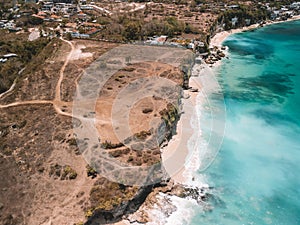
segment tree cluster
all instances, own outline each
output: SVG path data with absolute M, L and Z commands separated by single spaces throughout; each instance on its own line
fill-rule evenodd
M 233 28 L 232 25 L 231 19 L 235 17 L 239 19 L 238 20 L 235 27 L 239 27 L 246 26 L 246 19 L 250 19 L 251 23 L 252 24 L 257 23 L 261 21 L 263 21 L 269 18 L 271 13 L 267 10 L 263 8 L 255 8 L 247 6 L 240 5 L 239 9 L 229 10 L 223 13 L 223 17 L 225 25 L 225 30 L 229 30 L 229 29 Z
M 160 35 L 166 35 L 171 37 L 185 33 L 194 33 L 198 34 L 199 31 L 189 24 L 179 20 L 175 17 L 171 16 L 161 19 L 154 19 L 148 22 L 141 20 L 133 18 L 129 18 L 125 16 L 121 16 L 115 21 L 109 21 L 111 22 L 106 21 L 106 28 L 102 31 L 102 35 L 104 35 L 112 37 L 118 35 L 125 41 L 136 40 L 144 40 L 151 36 Z
M 25 65 L 31 61 L 34 56 L 35 56 L 48 44 L 49 40 L 45 38 L 41 38 L 34 41 L 14 40 L 6 40 L 0 39 L 0 54 L 14 53 L 18 55 L 18 57 L 8 59 L 8 61 L 4 63 L 1 63 L 0 68 L 0 93 L 4 92 L 9 89 L 12 84 L 18 73 Z

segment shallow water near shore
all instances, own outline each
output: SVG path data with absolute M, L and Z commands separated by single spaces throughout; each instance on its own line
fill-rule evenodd
M 229 59 L 224 59 L 221 66 L 216 71 L 224 96 L 226 108 L 226 124 L 224 140 L 219 153 L 212 165 L 207 170 L 197 173 L 205 177 L 206 181 L 213 188 L 210 192 L 214 197 L 209 200 L 212 209 L 204 211 L 202 207 L 191 209 L 195 215 L 189 223 L 192 225 L 209 224 L 278 224 L 290 225 L 300 224 L 300 135 L 300 21 L 294 21 L 267 26 L 254 31 L 235 34 L 228 37 L 223 44 L 229 47 Z M 202 112 L 201 123 L 205 121 L 206 113 Z M 204 140 L 206 137 L 205 133 L 210 131 L 202 130 Z

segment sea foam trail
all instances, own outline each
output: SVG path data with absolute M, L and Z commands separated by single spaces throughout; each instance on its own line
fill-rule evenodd
M 185 180 L 184 184 L 200 188 L 203 187 L 207 187 L 207 185 L 204 177 L 197 172 L 206 170 L 211 164 L 218 153 L 223 139 L 225 124 L 225 108 L 223 95 L 220 87 L 215 77 L 216 68 L 212 69 L 205 64 L 197 65 L 197 64 L 193 67 L 192 76 L 190 80 L 190 85 L 200 87 L 197 95 L 195 99 L 195 110 L 190 119 L 190 125 L 193 129 L 193 133 L 188 142 L 188 150 L 189 154 L 186 160 L 184 174 Z M 211 100 L 212 95 L 215 97 Z

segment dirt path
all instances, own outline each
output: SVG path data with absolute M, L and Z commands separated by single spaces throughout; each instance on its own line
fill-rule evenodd
M 62 37 L 61 40 L 67 43 L 71 46 L 71 50 L 64 63 L 61 69 L 60 70 L 60 76 L 56 86 L 55 94 L 55 98 L 54 101 L 56 102 L 58 102 L 56 101 L 61 102 L 61 84 L 63 80 L 64 76 L 64 72 L 66 67 L 67 66 L 74 51 L 74 49 L 75 49 L 73 44 L 70 41 L 64 40 Z
M 53 104 L 53 102 L 52 101 L 44 100 L 32 100 L 28 101 L 19 101 L 12 103 L 4 105 L 0 105 L 0 108 L 7 108 L 15 106 L 24 105 L 39 104 Z
M 6 91 L 0 94 L 0 99 L 5 96 L 9 94 L 13 91 L 16 84 L 17 78 L 16 78 L 10 88 Z M 25 69 L 25 67 L 21 69 L 18 73 L 19 76 Z
M 80 171 L 75 182 L 71 182 L 65 181 L 64 187 L 68 190 L 68 194 L 64 195 L 63 199 L 59 198 L 59 194 L 55 196 L 50 200 L 58 202 L 52 210 L 52 212 L 48 220 L 42 223 L 46 225 L 55 224 L 67 224 L 64 218 L 69 218 L 74 223 L 84 217 L 84 213 L 81 208 L 81 204 L 76 204 L 80 201 L 84 202 L 88 199 L 89 191 L 95 182 L 86 176 L 86 170 L 82 169 L 86 167 L 86 161 L 81 157 L 73 157 L 68 152 L 60 150 L 62 148 L 56 148 L 50 158 L 54 161 L 60 161 L 57 159 L 64 159 L 76 171 Z M 71 49 L 64 61 L 63 65 L 60 69 L 59 74 L 59 78 L 55 87 L 55 96 L 53 100 L 32 100 L 16 101 L 8 104 L 0 105 L 0 109 L 5 109 L 11 107 L 22 106 L 26 105 L 51 104 L 54 108 L 57 114 L 70 117 L 74 117 L 72 114 L 72 108 L 73 102 L 68 102 L 62 101 L 61 96 L 62 88 L 61 88 L 64 77 L 65 70 L 71 60 L 75 50 L 76 50 L 73 43 L 62 38 L 61 40 L 69 44 Z M 35 201 L 39 203 L 50 199 L 50 195 L 40 192 L 35 196 L 39 196 Z M 37 185 L 37 191 L 44 190 L 42 186 L 48 183 L 47 178 L 41 182 L 42 177 L 38 177 L 39 180 L 35 181 Z M 31 218 L 39 218 L 39 214 L 44 215 L 48 209 L 47 207 L 39 206 L 37 208 L 37 214 Z M 59 190 L 61 183 L 56 181 L 48 187 L 54 190 Z M 15 82 L 8 91 L 0 95 L 1 99 L 14 90 Z M 76 212 L 82 212 L 82 215 L 73 214 Z M 81 120 L 86 118 L 81 117 L 81 118 L 74 116 Z M 32 224 L 36 221 L 29 221 Z M 45 199 L 40 199 L 41 195 Z M 62 191 L 57 193 L 63 193 Z M 23 218 L 26 218 L 25 214 Z
M 71 46 L 71 50 L 66 59 L 63 65 L 60 70 L 58 82 L 57 81 L 55 92 L 55 96 L 54 100 L 34 100 L 22 101 L 18 101 L 4 105 L 0 105 L 0 108 L 6 108 L 23 105 L 42 104 L 52 104 L 56 112 L 61 115 L 72 117 L 72 113 L 66 112 L 62 110 L 62 106 L 70 106 L 68 107 L 69 109 L 71 105 L 70 103 L 61 101 L 61 84 L 64 78 L 64 71 L 68 64 L 75 49 L 73 43 L 62 38 L 61 39 L 61 40 L 67 43 Z M 10 89 L 6 92 L 1 94 L 0 98 L 6 95 L 7 93 L 12 91 L 15 85 L 15 82 Z

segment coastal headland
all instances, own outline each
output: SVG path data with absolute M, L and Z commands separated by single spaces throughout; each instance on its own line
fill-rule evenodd
M 205 83 L 198 77 L 210 76 L 209 67 L 226 56 L 226 50 L 220 45 L 230 34 L 256 28 L 262 23 L 239 29 L 226 29 L 233 24 L 226 14 L 220 13 L 223 6 L 217 4 L 217 11 L 211 10 L 211 3 L 199 4 L 138 3 L 134 4 L 104 2 L 93 5 L 91 1 L 88 5 L 78 5 L 80 12 L 72 14 L 68 10 L 76 10 L 67 4 L 66 15 L 55 13 L 50 5 L 14 5 L 12 10 L 4 8 L 2 14 L 7 20 L 1 21 L 1 38 L 0 153 L 0 224 L 113 224 L 126 224 L 154 222 L 153 206 L 168 206 L 166 198 L 161 201 L 160 195 L 169 194 L 180 198 L 191 197 L 198 203 L 207 200 L 205 190 L 209 188 L 204 185 L 197 187 L 188 186 L 195 181 L 192 173 L 187 174 L 187 163 L 198 165 L 187 147 L 195 129 L 191 123 L 199 97 L 203 92 Z M 252 16 L 254 22 L 262 21 L 267 11 L 262 9 L 262 14 Z M 164 211 L 167 217 L 177 210 L 171 206 Z M 234 14 L 236 9 L 224 5 L 224 9 Z M 42 10 L 51 7 L 53 14 Z M 18 12 L 17 7 L 25 7 L 24 11 Z M 202 16 L 196 14 L 202 10 Z

